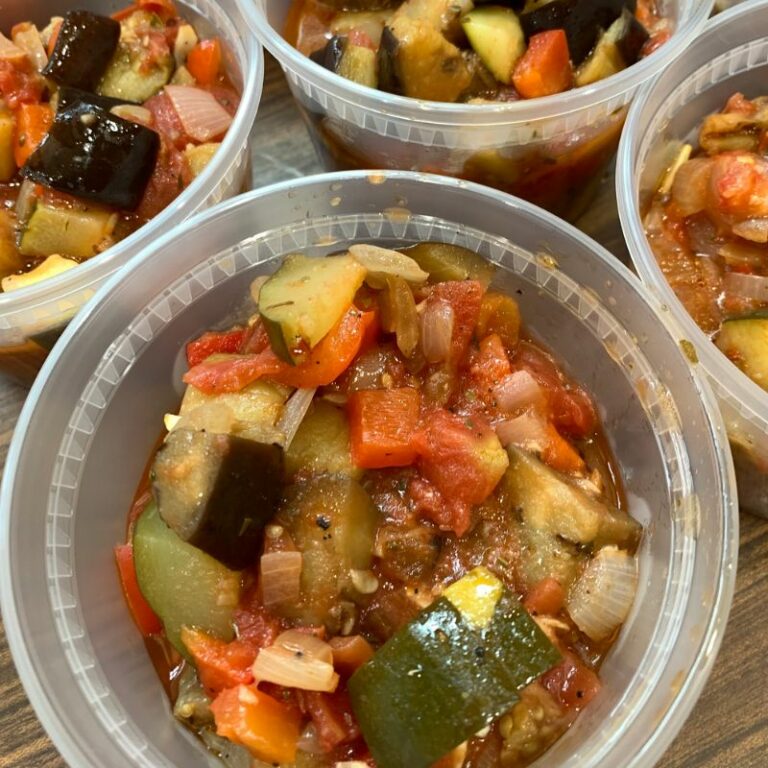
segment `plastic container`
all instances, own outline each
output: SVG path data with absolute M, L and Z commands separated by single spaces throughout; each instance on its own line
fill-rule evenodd
M 137 232 L 77 268 L 28 288 L 7 294 L 0 293 L 0 370 L 24 381 L 31 381 L 63 328 L 106 278 L 163 233 L 196 211 L 214 204 L 250 187 L 248 138 L 260 100 L 264 68 L 263 53 L 259 45 L 248 35 L 243 35 L 245 24 L 240 0 L 179 0 L 179 11 L 204 34 L 219 35 L 225 43 L 227 72 L 242 94 L 241 105 L 221 147 L 203 174 L 170 205 Z M 0 30 L 7 32 L 16 23 L 26 20 L 45 25 L 52 15 L 83 8 L 107 15 L 131 4 L 129 0 L 64 0 L 54 3 L 43 0 L 31 0 L 23 5 L 15 2 L 0 4 Z
M 638 96 L 629 116 L 617 163 L 617 190 L 620 218 L 632 259 L 641 278 L 671 311 L 694 346 L 702 367 L 709 376 L 729 432 L 737 471 L 740 505 L 744 508 L 768 518 L 768 393 L 755 384 L 722 354 L 690 317 L 667 283 L 645 237 L 642 218 L 659 181 L 660 174 L 681 142 L 691 141 L 696 144 L 699 125 L 707 114 L 721 110 L 730 95 L 740 90 L 750 98 L 768 94 L 768 1 L 740 4 L 715 18 L 680 60 L 675 62 Z
M 248 7 L 250 24 L 261 41 L 281 64 L 319 154 L 328 170 L 377 168 L 411 170 L 447 174 L 492 186 L 533 202 L 571 220 L 583 212 L 596 191 L 602 171 L 615 154 L 629 102 L 641 83 L 659 73 L 680 55 L 705 22 L 715 0 L 662 0 L 661 7 L 675 23 L 674 35 L 658 51 L 619 74 L 591 86 L 540 99 L 502 104 L 454 104 L 420 101 L 366 88 L 336 75 L 309 60 L 281 37 L 292 0 L 252 0 Z
M 292 181 L 250 193 L 208 211 L 159 238 L 108 284 L 66 331 L 37 380 L 22 413 L 8 457 L 0 499 L 0 593 L 7 636 L 24 686 L 42 722 L 72 768 L 192 768 L 209 764 L 196 740 L 173 722 L 165 695 L 123 601 L 111 550 L 124 536 L 127 510 L 161 428 L 162 416 L 180 402 L 185 342 L 208 328 L 227 325 L 224 314 L 240 304 L 254 275 L 274 270 L 280 257 L 290 252 L 329 253 L 359 241 L 395 246 L 436 239 L 472 248 L 499 264 L 495 286 L 515 294 L 529 327 L 595 396 L 612 448 L 620 463 L 631 511 L 647 528 L 640 553 L 641 579 L 635 607 L 603 668 L 604 692 L 538 764 L 550 768 L 652 766 L 673 738 L 704 686 L 722 637 L 734 586 L 739 520 L 726 438 L 713 398 L 678 345 L 679 334 L 659 320 L 660 310 L 631 273 L 585 235 L 533 206 L 480 186 L 432 175 L 349 172 Z

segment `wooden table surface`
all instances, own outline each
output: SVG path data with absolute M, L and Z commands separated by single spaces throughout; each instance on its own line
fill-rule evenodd
M 741 547 L 735 599 L 722 648 L 713 673 L 693 713 L 660 764 L 668 768 L 762 768 L 768 766 L 768 560 L 768 521 L 745 514 L 741 515 Z M 279 68 L 270 59 L 262 104 L 256 124 L 253 160 L 255 185 L 262 186 L 278 179 L 297 178 L 321 170 L 304 127 L 290 97 Z M 3 629 L 0 623 L 0 765 L 4 768 L 64 768 L 65 764 L 45 734 L 27 700 L 12 664 Z M 615 216 L 612 179 L 606 179 L 602 199 L 597 202 L 582 227 L 622 258 L 626 253 Z M 10 438 L 25 396 L 25 389 L 0 377 L 0 468 L 4 463 Z

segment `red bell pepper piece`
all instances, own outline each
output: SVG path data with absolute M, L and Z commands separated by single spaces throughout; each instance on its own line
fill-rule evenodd
M 121 581 L 123 592 L 130 611 L 136 624 L 145 638 L 159 633 L 163 630 L 161 621 L 154 612 L 140 591 L 135 569 L 132 544 L 128 543 L 115 547 L 114 553 Z
M 537 98 L 562 92 L 570 88 L 573 80 L 573 74 L 566 34 L 562 28 L 537 33 L 530 38 L 528 48 L 523 56 L 518 60 L 513 73 L 513 83 L 519 94 L 525 98 Z
M 236 354 L 240 351 L 247 329 L 238 328 L 224 332 L 207 332 L 197 339 L 187 344 L 186 351 L 188 364 L 191 368 L 201 363 L 213 354 Z

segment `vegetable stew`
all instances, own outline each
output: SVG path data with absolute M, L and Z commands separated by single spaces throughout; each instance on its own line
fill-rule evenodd
M 218 38 L 200 39 L 193 26 L 182 19 L 171 0 L 141 0 L 108 18 L 88 11 L 71 11 L 40 29 L 28 21 L 16 24 L 8 37 L 0 35 L 0 243 L 0 287 L 6 292 L 23 288 L 63 272 L 95 256 L 136 230 L 167 206 L 206 167 L 229 128 L 240 99 L 222 66 L 222 43 Z
M 539 757 L 600 692 L 599 667 L 632 607 L 637 581 L 636 552 L 642 529 L 627 513 L 620 479 L 589 394 L 527 333 L 514 298 L 491 290 L 494 266 L 462 247 L 426 242 L 398 251 L 361 243 L 328 258 L 288 255 L 273 275 L 253 281 L 251 315 L 226 330 L 209 331 L 187 344 L 186 393 L 178 413 L 165 416 L 165 431 L 129 516 L 127 541 L 115 549 L 127 604 L 171 695 L 175 715 L 230 767 L 271 765 L 311 768 L 523 767 Z

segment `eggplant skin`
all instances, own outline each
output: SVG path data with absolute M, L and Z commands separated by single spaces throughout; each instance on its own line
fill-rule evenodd
M 389 26 L 385 26 L 382 35 L 381 42 L 378 54 L 379 88 L 384 91 L 396 94 L 403 94 L 403 89 L 402 84 L 397 73 L 396 60 L 399 45 L 399 41 Z
M 108 112 L 114 107 L 124 105 L 130 102 L 106 96 L 99 95 L 68 86 L 63 86 L 59 88 L 57 96 L 57 113 L 66 111 L 76 106 L 83 104 L 89 105 L 95 109 L 100 109 Z
M 156 132 L 146 127 L 123 119 L 90 104 L 82 102 L 63 111 L 59 111 L 49 132 L 21 170 L 21 175 L 29 180 L 78 197 L 127 210 L 135 210 L 141 201 L 155 166 L 160 146 L 160 137 Z
M 577 66 L 583 62 L 595 45 L 602 31 L 608 29 L 611 25 L 621 14 L 625 6 L 631 6 L 635 3 L 624 0 L 582 0 L 575 4 L 565 23 L 565 27 L 572 63 Z
M 338 73 L 340 64 L 348 41 L 346 37 L 336 35 L 332 37 L 328 42 L 324 48 L 319 49 L 311 54 L 309 58 L 316 63 L 333 72 Z
M 66 14 L 62 23 L 53 52 L 48 63 L 42 73 L 59 85 L 67 85 L 87 91 L 95 90 L 117 47 L 121 29 L 118 21 L 83 10 L 75 10 Z

